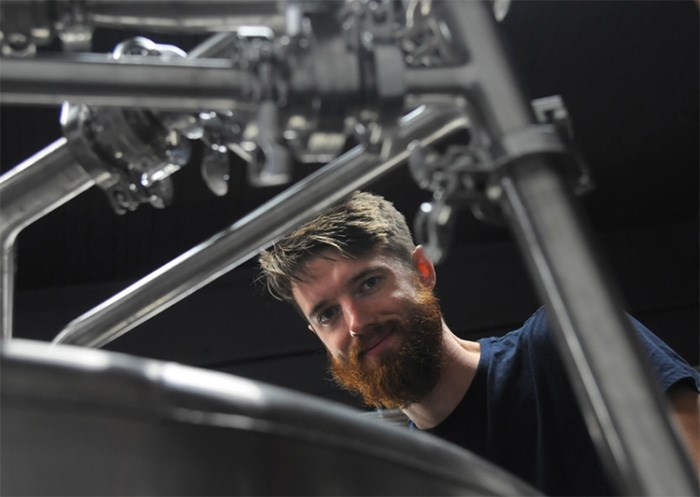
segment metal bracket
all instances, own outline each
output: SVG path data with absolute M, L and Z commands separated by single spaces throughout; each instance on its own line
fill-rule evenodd
M 580 194 L 590 191 L 592 185 L 586 164 L 568 147 L 561 144 L 573 142 L 573 131 L 568 113 L 560 96 L 554 96 L 532 101 L 532 107 L 540 123 L 505 135 L 496 146 L 476 119 L 476 113 L 472 111 L 470 134 L 465 145 L 450 145 L 444 151 L 428 150 L 418 146 L 412 147 L 409 159 L 409 168 L 414 179 L 420 187 L 433 192 L 432 202 L 422 204 L 414 222 L 417 241 L 424 246 L 428 255 L 435 264 L 442 262 L 446 257 L 451 243 L 455 220 L 455 212 L 468 206 L 477 219 L 493 224 L 504 224 L 498 201 L 502 193 L 498 181 L 502 170 L 517 159 L 534 154 L 554 154 L 566 159 L 561 162 L 576 185 L 575 191 Z
M 191 154 L 191 144 L 180 132 L 165 127 L 155 113 L 142 109 L 125 109 L 110 107 L 90 107 L 86 105 L 77 105 L 66 102 L 62 107 L 61 122 L 68 145 L 85 169 L 92 174 L 101 188 L 105 191 L 114 210 L 120 214 L 134 210 L 142 203 L 148 203 L 157 208 L 163 208 L 171 203 L 173 195 L 172 183 L 169 176 L 187 163 Z M 121 42 L 112 53 L 115 60 L 135 54 L 163 57 L 184 57 L 185 53 L 172 45 L 158 45 L 145 38 L 139 37 Z

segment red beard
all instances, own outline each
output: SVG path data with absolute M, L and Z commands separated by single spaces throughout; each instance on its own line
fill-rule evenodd
M 393 328 L 393 332 L 403 336 L 403 343 L 397 350 L 387 351 L 379 360 L 379 364 L 372 366 L 363 361 L 363 355 L 360 350 L 361 342 L 354 343 L 347 359 L 331 358 L 330 370 L 336 382 L 342 387 L 352 392 L 359 394 L 367 405 L 391 409 L 404 407 L 420 400 L 433 389 L 440 375 L 441 366 L 440 353 L 442 346 L 442 320 L 438 301 L 431 291 L 423 288 L 416 302 L 407 303 L 404 310 L 405 319 L 386 321 L 379 326 Z

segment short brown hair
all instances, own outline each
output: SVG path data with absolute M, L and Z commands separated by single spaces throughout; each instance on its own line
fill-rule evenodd
M 294 230 L 259 257 L 259 263 L 262 270 L 262 278 L 271 294 L 277 298 L 295 304 L 292 292 L 292 281 L 302 281 L 305 264 L 324 250 L 335 249 L 343 256 L 352 258 L 359 257 L 376 249 L 385 250 L 396 255 L 403 263 L 410 264 L 415 245 L 404 216 L 388 201 L 380 196 L 366 192 L 355 192 L 342 202 L 327 209 L 310 222 Z

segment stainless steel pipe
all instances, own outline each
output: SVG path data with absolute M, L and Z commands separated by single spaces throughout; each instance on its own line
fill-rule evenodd
M 300 181 L 232 225 L 124 290 L 99 306 L 74 320 L 54 339 L 54 343 L 76 344 L 91 347 L 103 346 L 248 260 L 269 246 L 291 229 L 313 218 L 318 212 L 398 166 L 408 158 L 408 145 L 415 141 L 427 146 L 468 125 L 466 118 L 458 107 L 425 107 L 404 119 L 392 137 L 384 142 L 388 146 L 374 153 L 361 146 L 357 146 L 313 174 Z
M 550 157 L 527 150 L 519 141 L 519 148 L 499 157 L 504 165 L 498 172 L 502 191 L 501 204 L 506 211 L 542 300 L 546 305 L 555 332 L 556 340 L 598 451 L 621 493 L 632 495 L 693 495 L 697 493 L 697 477 L 670 424 L 669 417 L 641 353 L 633 332 L 623 313 L 621 300 L 592 248 L 590 232 L 577 212 L 577 205 Z M 458 47 L 466 54 L 476 80 L 465 85 L 465 97 L 473 100 L 489 136 L 497 145 L 496 150 L 507 150 L 510 139 L 537 124 L 508 59 L 488 2 L 456 2 L 447 0 L 434 3 L 448 26 Z M 528 135 L 527 145 L 538 135 Z
M 74 159 L 67 145 L 65 138 L 61 138 L 4 174 L 0 178 L 0 245 L 2 252 L 2 258 L 0 264 L 2 315 L 0 322 L 3 339 L 9 339 L 12 335 L 15 259 L 14 243 L 19 232 L 33 222 L 74 198 L 95 184 L 95 180 Z
M 179 111 L 252 109 L 257 104 L 245 94 L 251 85 L 249 72 L 231 67 L 229 60 L 189 58 L 165 61 L 149 56 L 128 55 L 118 60 L 113 60 L 106 56 L 86 54 L 82 55 L 21 59 L 3 58 L 0 74 L 0 94 L 4 103 L 13 104 L 60 104 L 65 101 L 101 106 L 133 107 Z
M 0 263 L 0 336 L 6 339 L 12 338 L 13 322 L 15 259 L 14 243 L 21 230 L 58 207 L 64 204 L 95 184 L 98 178 L 91 177 L 75 159 L 68 146 L 65 138 L 61 138 L 8 172 L 0 178 L 0 246 L 2 251 Z M 231 43 L 232 33 L 220 33 L 210 37 L 187 54 L 189 59 L 217 55 Z M 3 71 L 5 69 L 10 61 L 3 61 Z M 60 73 L 69 80 L 67 71 Z M 25 63 L 20 68 L 30 68 Z M 0 77 L 6 73 L 0 71 Z
M 159 31 L 170 31 L 191 33 L 232 31 L 244 26 L 258 25 L 270 27 L 278 32 L 285 28 L 285 17 L 279 1 L 273 0 L 207 0 L 185 1 L 142 0 L 138 2 L 101 0 L 97 2 L 91 2 L 86 5 L 84 13 L 88 24 L 92 26 L 128 29 L 141 28 Z
M 696 495 L 698 483 L 689 459 L 669 422 L 669 417 L 656 381 L 647 365 L 630 322 L 622 311 L 622 300 L 601 264 L 592 243 L 590 233 L 567 186 L 557 170 L 538 156 L 511 167 L 501 181 L 504 205 L 532 276 L 555 327 L 557 344 L 584 412 L 592 435 L 606 466 L 625 495 Z

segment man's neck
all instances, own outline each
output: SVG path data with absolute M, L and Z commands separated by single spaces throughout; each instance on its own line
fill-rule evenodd
M 441 422 L 454 410 L 464 397 L 475 376 L 480 356 L 480 343 L 460 339 L 455 335 L 443 323 L 444 336 L 443 361 L 441 375 L 436 385 L 430 393 L 420 401 L 402 409 L 418 428 L 423 429 L 433 428 Z

